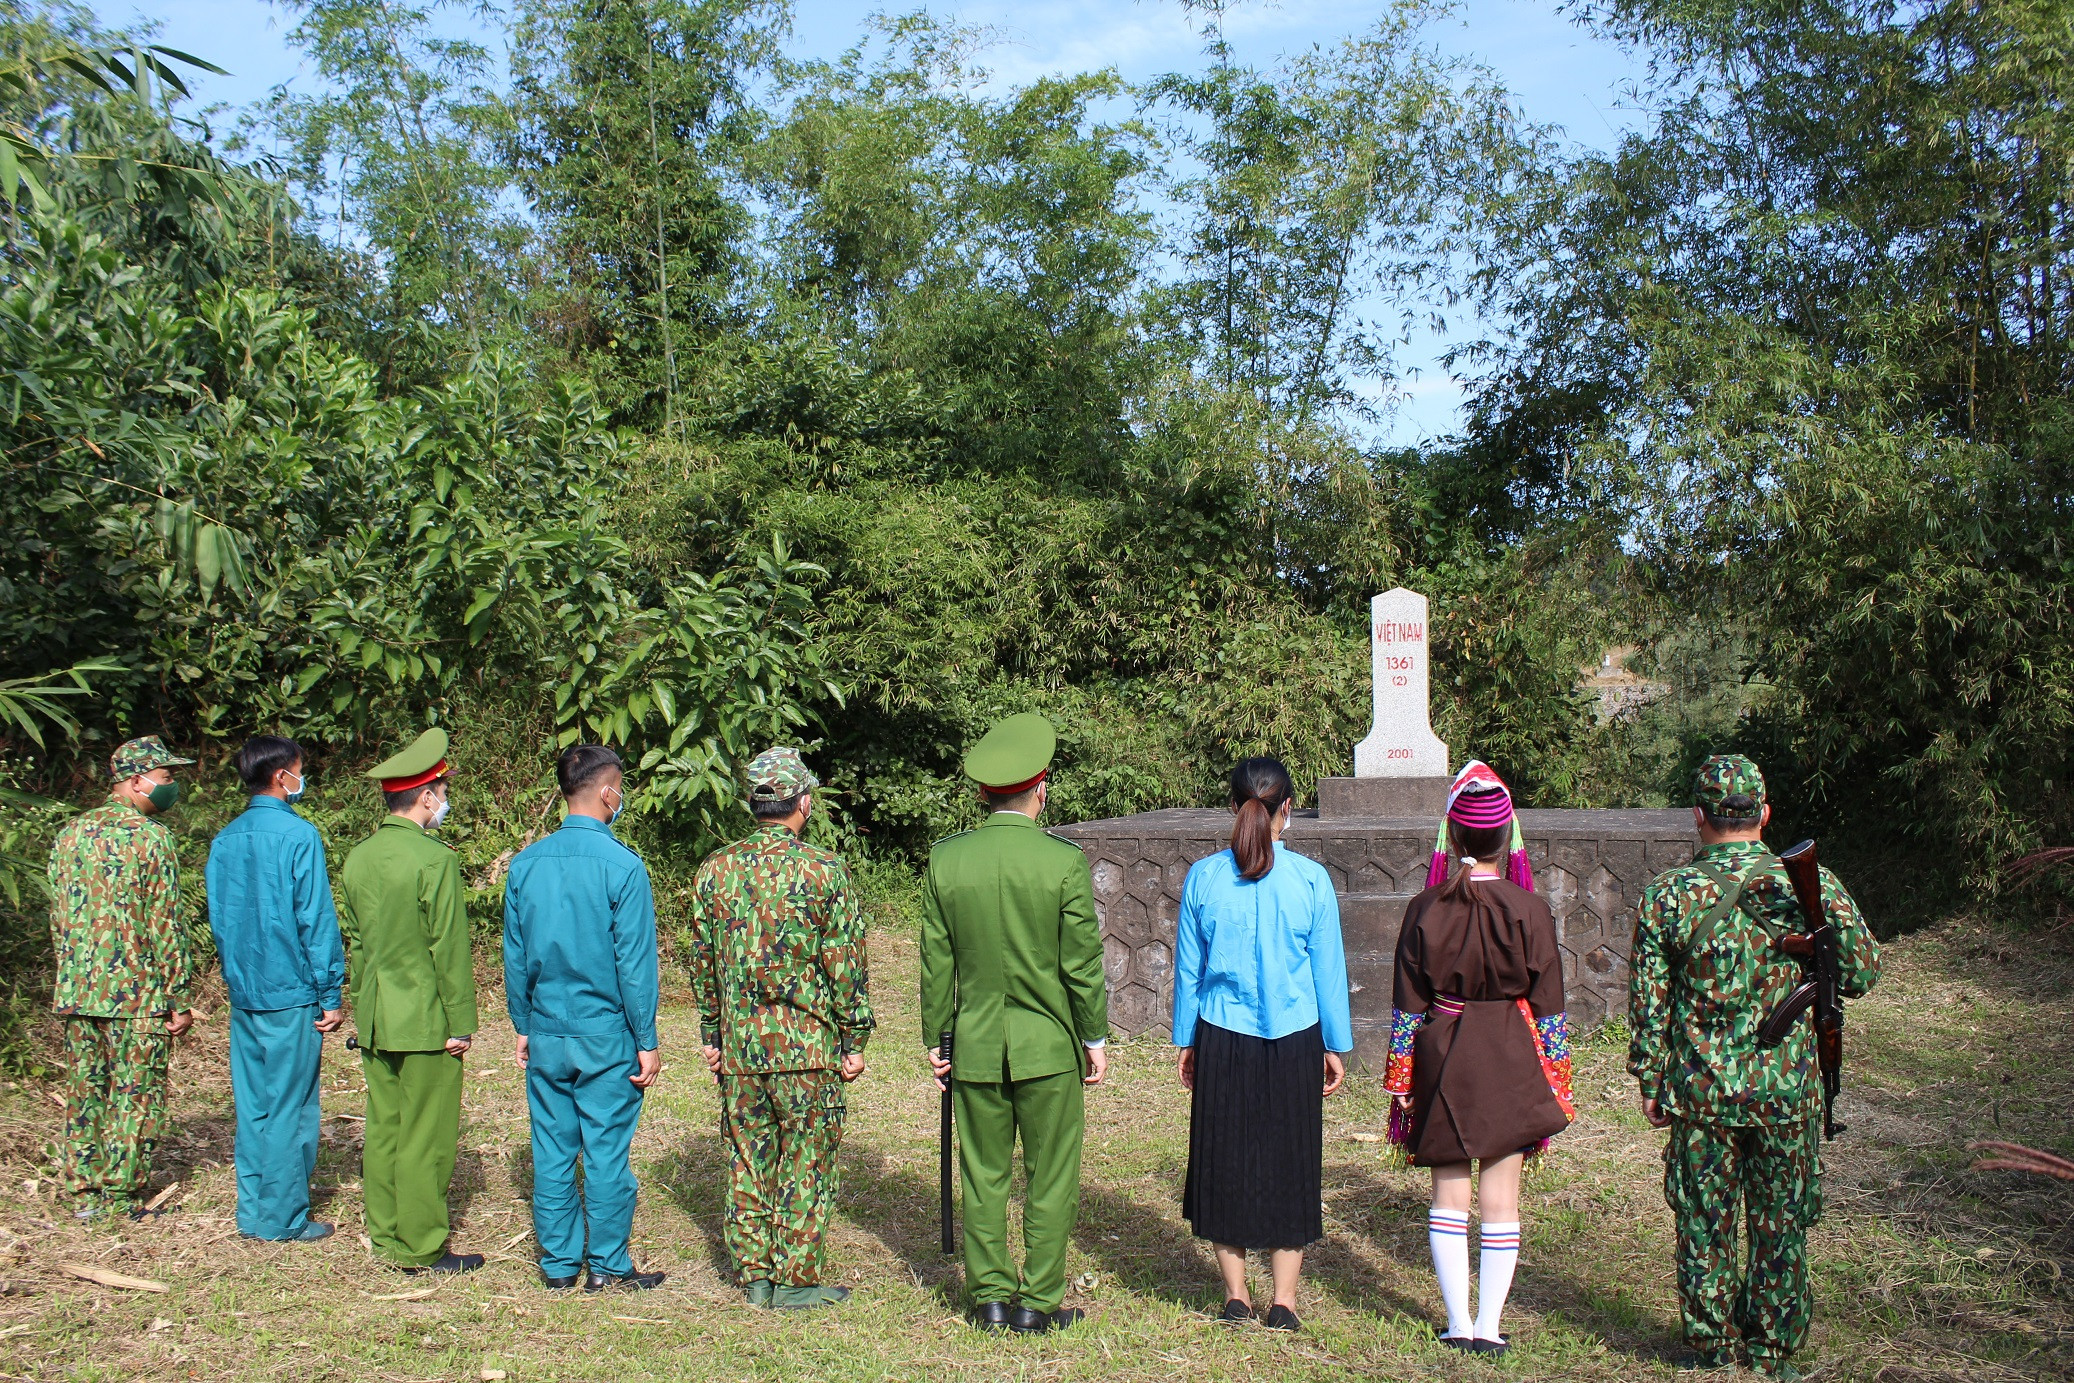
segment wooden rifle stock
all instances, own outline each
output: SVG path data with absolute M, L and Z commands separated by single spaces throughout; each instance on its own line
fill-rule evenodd
M 1809 954 L 1805 963 L 1806 980 L 1770 1015 L 1760 1034 L 1760 1042 L 1770 1047 L 1782 1041 L 1803 1008 L 1813 1012 L 1817 1057 L 1822 1082 L 1824 1137 L 1833 1139 L 1846 1128 L 1834 1118 L 1834 1103 L 1840 1091 L 1843 1047 L 1839 935 L 1824 906 L 1815 841 L 1810 838 L 1779 854 L 1804 917 Z

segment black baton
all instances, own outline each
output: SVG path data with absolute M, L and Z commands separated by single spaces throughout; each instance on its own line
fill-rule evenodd
M 953 1193 L 954 1189 L 953 1145 L 953 1107 L 950 1076 L 946 1072 L 940 1106 L 940 1151 L 939 1172 L 940 1194 L 941 1246 L 944 1255 L 955 1253 Z M 952 1058 L 952 1032 L 946 1029 L 941 1035 L 938 1052 L 940 1060 L 947 1064 Z

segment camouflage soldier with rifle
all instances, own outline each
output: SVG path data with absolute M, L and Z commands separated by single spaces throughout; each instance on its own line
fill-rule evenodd
M 1644 1114 L 1653 1126 L 1669 1129 L 1664 1193 L 1676 1219 L 1678 1281 L 1692 1368 L 1734 1368 L 1738 1339 L 1752 1369 L 1774 1378 L 1798 1379 L 1789 1357 L 1805 1342 L 1812 1314 L 1804 1238 L 1821 1211 L 1819 1150 L 1826 1111 L 1813 1016 L 1793 1022 L 1774 1046 L 1763 1035 L 1768 1019 L 1806 981 L 1815 933 L 1782 860 L 1760 838 L 1770 814 L 1763 777 L 1750 759 L 1732 755 L 1708 758 L 1696 775 L 1693 805 L 1702 847 L 1692 862 L 1661 874 L 1642 894 L 1632 952 L 1630 1069 L 1639 1081 Z M 1820 906 L 1835 933 L 1821 938 L 1833 969 L 1833 991 L 1860 997 L 1878 980 L 1879 948 L 1852 898 L 1827 869 L 1819 871 Z M 1746 1268 L 1737 1255 L 1738 1218 L 1748 1233 Z M 1817 877 L 1809 859 L 1804 885 Z

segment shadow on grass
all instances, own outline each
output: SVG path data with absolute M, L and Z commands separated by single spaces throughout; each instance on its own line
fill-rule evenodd
M 227 1115 L 209 1115 L 185 1119 L 157 1141 L 150 1156 L 154 1183 L 177 1181 L 191 1183 L 198 1169 L 216 1165 L 232 1165 L 235 1127 L 234 1119 Z
M 929 1173 L 911 1170 L 869 1147 L 846 1144 L 841 1153 L 842 1189 L 837 1212 L 876 1237 L 947 1311 L 955 1314 L 963 1309 L 961 1256 L 942 1253 L 939 1184 L 932 1161 Z
M 1324 1200 L 1333 1217 L 1394 1259 L 1403 1262 L 1426 1262 L 1430 1256 L 1425 1233 L 1429 1197 L 1379 1180 L 1362 1168 L 1337 1162 L 1325 1168 Z M 1311 1247 L 1306 1260 L 1306 1273 L 1346 1308 L 1375 1314 L 1431 1319 L 1435 1301 L 1410 1297 L 1388 1286 L 1346 1233 L 1329 1232 L 1323 1241 Z
M 640 1179 L 643 1188 L 657 1187 L 697 1226 L 705 1241 L 708 1260 L 722 1282 L 735 1282 L 734 1269 L 724 1241 L 723 1228 L 729 1171 L 729 1151 L 718 1135 L 692 1133 L 675 1150 L 650 1164 Z
M 1184 1224 L 1118 1190 L 1098 1183 L 1083 1183 L 1081 1209 L 1074 1233 L 1075 1244 L 1098 1263 L 1105 1278 L 1134 1292 L 1156 1297 L 1191 1311 L 1213 1312 L 1221 1307 L 1223 1299 L 1215 1264 L 1207 1243 L 1194 1237 Z
M 1564 1268 L 1592 1241 L 1591 1227 L 1579 1212 L 1553 1208 L 1537 1212 L 1529 1192 L 1524 1212 L 1544 1245 L 1554 1237 L 1553 1251 L 1523 1253 L 1512 1292 L 1513 1301 L 1530 1304 L 1552 1323 L 1559 1322 L 1641 1362 L 1672 1361 L 1683 1349 L 1679 1322 L 1666 1320 L 1621 1286 L 1609 1291 Z M 1385 1254 L 1407 1264 L 1431 1262 L 1426 1229 L 1429 1197 L 1424 1187 L 1390 1185 L 1358 1167 L 1335 1166 L 1325 1194 L 1336 1218 Z M 1371 1269 L 1334 1236 L 1319 1255 L 1319 1281 L 1331 1287 L 1348 1307 L 1393 1312 L 1439 1324 L 1444 1320 L 1437 1284 L 1428 1298 L 1412 1299 L 1382 1286 Z M 1669 1275 L 1674 1269 L 1668 1258 L 1653 1268 Z

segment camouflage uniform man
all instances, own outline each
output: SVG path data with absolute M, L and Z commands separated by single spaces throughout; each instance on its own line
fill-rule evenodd
M 155 735 L 123 743 L 109 760 L 113 784 L 108 802 L 75 818 L 61 832 L 50 855 L 51 921 L 56 970 L 53 1010 L 62 1022 L 69 1070 L 65 1129 L 56 1161 L 83 1218 L 132 1210 L 150 1175 L 150 1157 L 161 1127 L 171 1042 L 191 1025 L 192 949 L 177 917 L 178 865 L 172 833 L 152 816 L 170 809 L 180 797 L 171 769 L 195 761 L 173 755 Z
M 800 839 L 818 781 L 792 748 L 773 748 L 748 766 L 749 802 L 759 827 L 745 839 L 716 852 L 701 866 L 694 885 L 692 920 L 693 971 L 704 1059 L 720 1080 L 722 1129 L 732 1148 L 730 1197 L 724 1238 L 752 1305 L 805 1309 L 841 1302 L 848 1289 L 819 1285 L 823 1240 L 837 1186 L 836 1156 L 847 1106 L 843 1087 L 866 1069 L 863 1054 L 874 1021 L 868 1001 L 864 921 L 841 858 Z
M 1693 796 L 1702 847 L 1694 861 L 1661 874 L 1642 894 L 1632 952 L 1630 1069 L 1639 1081 L 1645 1115 L 1654 1126 L 1670 1128 L 1664 1191 L 1678 1226 L 1677 1267 L 1685 1334 L 1695 1368 L 1733 1368 L 1737 1336 L 1754 1370 L 1781 1378 L 1799 1378 L 1788 1357 L 1806 1341 L 1812 1306 L 1805 1261 L 1805 1234 L 1821 1213 L 1819 1150 L 1821 1094 L 1811 1022 L 1800 1022 L 1777 1050 L 1760 1049 L 1756 1036 L 1765 1018 L 1801 977 L 1801 963 L 1780 948 L 1780 938 L 1808 930 L 1783 867 L 1760 839 L 1770 812 L 1760 771 L 1748 758 L 1732 755 L 1709 758 L 1698 772 Z M 1878 979 L 1878 947 L 1853 900 L 1828 870 L 1821 871 L 1824 906 L 1837 929 L 1843 994 L 1862 997 Z M 1748 1268 L 1739 1267 L 1736 1241 L 1738 1211 L 1747 1225 Z

